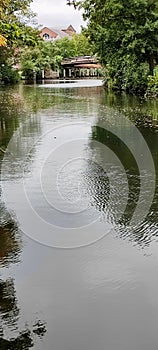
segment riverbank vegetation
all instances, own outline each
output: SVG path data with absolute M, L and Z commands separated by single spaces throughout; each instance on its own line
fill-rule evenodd
M 60 71 L 61 63 L 62 59 L 74 56 L 96 54 L 104 68 L 104 78 L 105 86 L 109 89 L 123 91 L 130 93 L 142 94 L 148 97 L 158 97 L 158 0 L 129 0 L 127 5 L 126 0 L 81 0 L 78 4 L 79 8 L 82 8 L 84 18 L 87 22 L 87 27 L 83 29 L 81 34 L 76 34 L 70 39 L 66 37 L 52 42 L 44 42 L 39 35 L 39 30 L 29 25 L 34 18 L 34 14 L 31 12 L 30 7 L 32 0 L 0 0 L 0 81 L 4 83 L 14 83 L 20 78 L 18 70 L 20 71 L 21 75 L 31 80 L 36 75 L 37 78 L 41 78 L 42 70 L 49 69 Z
M 32 80 L 36 75 L 36 79 L 41 78 L 42 70 L 49 69 L 56 70 L 60 70 L 62 58 L 65 58 L 80 55 L 92 55 L 92 47 L 84 34 L 74 34 L 72 38 L 65 37 L 59 40 L 52 42 L 45 42 L 40 38 L 39 33 L 40 33 L 39 28 L 32 27 L 27 23 L 32 23 L 35 15 L 31 12 L 30 7 L 32 0 L 0 0 L 0 82 L 4 84 L 9 83 L 15 83 L 20 79 L 20 75 L 24 76 L 27 79 Z
M 65 58 L 83 55 L 92 55 L 92 47 L 89 42 L 85 35 L 81 33 L 82 34 L 74 34 L 71 39 L 67 37 L 53 41 L 45 42 L 41 39 L 40 41 L 38 38 L 38 43 L 35 48 L 30 47 L 24 48 L 21 52 L 21 68 L 22 72 L 26 79 L 32 79 L 34 74 L 36 75 L 37 79 L 41 79 L 42 70 L 47 70 L 51 69 L 51 70 L 60 72 L 61 68 L 61 62 L 63 58 Z
M 85 32 L 91 42 L 93 43 L 94 49 L 100 58 L 101 62 L 105 68 L 105 83 L 108 88 L 127 91 L 131 93 L 146 93 L 146 95 L 151 95 L 158 96 L 158 22 L 158 0 L 129 0 L 128 2 L 124 0 L 85 0 L 80 2 L 80 7 L 84 12 L 83 16 L 88 22 Z
M 27 46 L 35 46 L 37 41 L 37 30 L 32 28 L 28 23 L 33 21 L 34 15 L 30 9 L 30 4 L 33 0 L 0 0 L 0 81 L 4 83 L 13 83 L 18 81 L 19 77 L 17 70 L 17 65 L 19 61 L 19 57 L 22 47 Z

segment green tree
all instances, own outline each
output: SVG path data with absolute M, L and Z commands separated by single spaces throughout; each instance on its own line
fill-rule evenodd
M 55 43 L 56 48 L 58 48 L 59 52 L 59 54 L 63 57 L 61 58 L 65 58 L 83 55 L 91 55 L 92 53 L 92 46 L 89 42 L 87 38 L 84 34 L 85 33 L 81 33 L 79 34 L 73 34 L 72 38 L 65 37 L 61 39 L 58 39 Z
M 19 41 L 20 39 L 20 43 L 25 40 L 27 43 L 28 37 L 28 36 L 34 33 L 34 31 L 30 26 L 26 26 L 27 21 L 34 17 L 34 15 L 30 9 L 30 5 L 32 1 L 33 0 L 0 0 L 0 29 L 1 35 L 6 38 L 7 41 L 9 46 L 15 45 L 13 46 L 19 45 Z
M 73 36 L 73 39 L 72 39 L 75 45 L 76 55 L 77 56 L 82 56 L 82 55 L 84 56 L 93 55 L 93 48 L 88 39 L 84 34 L 85 33 L 76 34 L 76 32 Z
M 65 58 L 77 56 L 82 55 L 91 55 L 92 51 L 92 48 L 88 41 L 88 40 L 84 34 L 74 34 L 72 38 L 65 37 L 57 40 L 53 42 L 44 42 L 43 40 L 39 40 L 36 47 L 32 48 L 28 47 L 23 50 L 21 56 L 21 62 L 23 74 L 29 79 L 33 79 L 34 72 L 37 76 L 37 78 L 41 76 L 41 71 L 47 69 L 60 70 L 61 64 L 62 59 Z
M 59 69 L 60 63 L 62 59 L 62 55 L 59 55 L 59 51 L 58 49 L 53 42 L 45 42 L 41 40 L 42 41 L 39 41 L 36 47 L 28 47 L 23 49 L 21 55 L 21 66 L 23 74 L 26 78 L 32 80 L 34 76 L 35 73 L 37 77 L 37 78 L 41 78 L 41 74 L 42 70 L 50 69 L 54 70 Z
M 30 9 L 30 4 L 33 0 L 0 0 L 0 31 L 1 35 L 0 40 L 0 81 L 7 82 L 13 82 L 17 80 L 17 72 L 13 68 L 16 64 L 21 47 L 26 46 L 32 46 L 36 45 L 37 40 L 38 36 L 38 31 L 34 29 L 27 25 L 27 21 L 34 17 Z
M 94 46 L 95 50 L 100 57 L 102 63 L 106 68 L 106 74 L 115 86 L 129 90 L 144 89 L 147 83 L 147 75 L 153 75 L 155 65 L 158 63 L 158 0 L 85 0 L 80 2 L 80 6 L 84 11 L 84 19 L 88 20 L 88 28 L 86 32 Z

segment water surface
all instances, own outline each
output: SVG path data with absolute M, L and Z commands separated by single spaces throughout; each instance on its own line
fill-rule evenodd
M 33 85 L 20 85 L 13 88 L 0 88 L 0 147 L 2 187 L 0 232 L 0 349 L 9 349 L 68 350 L 72 349 L 101 350 L 134 350 L 156 350 L 158 346 L 158 302 L 157 298 L 158 286 L 157 274 L 158 260 L 158 249 L 157 240 L 158 228 L 157 211 L 158 133 L 157 112 L 158 102 L 124 95 L 107 94 L 100 82 L 91 80 L 87 82 Z M 150 208 L 140 223 L 139 218 L 145 213 L 145 208 Z M 135 224 L 129 225 L 135 214 Z M 135 128 L 140 132 L 140 136 L 135 132 Z M 153 160 L 154 174 L 151 170 Z M 139 203 L 140 207 L 136 212 Z

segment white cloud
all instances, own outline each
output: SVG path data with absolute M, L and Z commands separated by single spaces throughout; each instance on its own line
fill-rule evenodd
M 85 26 L 84 20 L 83 22 L 81 11 L 75 10 L 73 6 L 69 6 L 66 4 L 67 0 L 56 0 L 58 1 L 52 0 L 34 0 L 31 6 L 32 10 L 37 13 L 37 15 L 38 23 L 44 26 L 44 25 L 54 27 L 66 27 L 70 24 L 72 24 L 74 28 L 78 31 L 80 31 L 81 24 Z

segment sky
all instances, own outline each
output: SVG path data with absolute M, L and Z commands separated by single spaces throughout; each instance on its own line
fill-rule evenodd
M 77 32 L 80 32 L 81 26 L 81 25 L 85 26 L 85 24 L 82 18 L 82 15 L 80 11 L 76 10 L 75 10 L 73 6 L 69 6 L 66 4 L 68 0 L 33 0 L 31 7 L 34 12 L 38 14 L 37 15 L 38 24 L 45 26 L 57 28 L 61 28 L 62 26 L 62 29 L 66 28 L 71 24 Z

